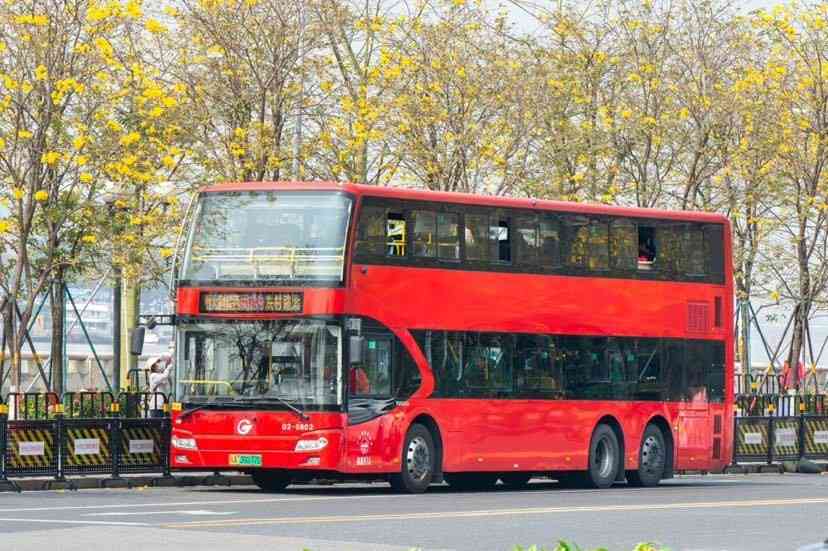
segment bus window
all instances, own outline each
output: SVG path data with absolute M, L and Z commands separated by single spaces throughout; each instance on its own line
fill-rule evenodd
M 386 224 L 387 238 L 387 256 L 405 256 L 406 252 L 405 248 L 406 246 L 406 228 L 404 216 L 401 212 L 388 212 Z
M 636 226 L 629 219 L 618 218 L 611 222 L 610 242 L 611 260 L 612 269 L 623 270 L 635 270 L 637 263 L 637 258 L 640 262 L 639 248 L 640 250 L 640 238 L 637 239 L 636 232 Z
M 564 255 L 567 266 L 575 268 L 585 268 L 589 250 L 589 231 L 588 226 L 589 220 L 585 217 L 566 217 L 564 221 L 565 238 Z
M 490 258 L 491 262 L 504 263 L 511 263 L 511 245 L 510 224 L 508 218 L 497 216 L 492 216 L 489 222 Z
M 455 214 L 438 214 L 437 219 L 437 254 L 440 259 L 449 260 L 459 260 L 460 256 L 459 229 L 459 215 Z
M 360 364 L 351 364 L 349 374 L 349 382 L 350 394 L 354 396 L 390 396 L 391 382 L 392 339 L 388 337 L 381 337 L 368 335 L 363 342 L 363 355 L 364 361 Z
M 639 270 L 651 270 L 657 255 L 655 237 L 655 228 L 651 226 L 638 226 L 638 248 L 637 265 Z
M 488 215 L 465 214 L 465 259 L 469 261 L 484 262 L 488 260 Z
M 380 256 L 385 254 L 386 209 L 381 207 L 376 207 L 366 206 L 361 210 L 357 239 L 357 253 L 363 255 Z
M 560 372 L 560 366 L 556 360 L 556 352 L 553 339 L 546 336 L 524 335 L 517 335 L 515 354 L 516 359 L 515 370 L 515 398 L 553 399 L 562 397 L 562 380 Z
M 656 227 L 654 240 L 658 253 L 653 262 L 653 269 L 659 272 L 661 278 L 674 279 L 678 273 L 682 253 L 681 238 L 685 226 L 681 224 L 664 224 Z
M 555 269 L 560 267 L 561 263 L 560 240 L 560 225 L 558 219 L 551 215 L 546 215 L 541 218 L 539 226 L 539 243 L 541 259 L 540 263 L 543 267 Z
M 539 257 L 540 249 L 537 220 L 535 216 L 530 215 L 517 217 L 515 222 L 516 234 L 516 251 L 517 263 L 522 266 L 531 267 L 535 267 L 539 266 Z
M 589 226 L 589 244 L 588 267 L 590 270 L 601 271 L 609 270 L 609 241 L 608 224 L 604 221 L 593 220 Z
M 413 229 L 413 244 L 414 256 L 419 257 L 434 257 L 436 249 L 435 239 L 436 233 L 436 213 L 428 211 L 412 211 Z

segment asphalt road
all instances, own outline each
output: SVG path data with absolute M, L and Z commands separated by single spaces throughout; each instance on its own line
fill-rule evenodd
M 524 491 L 496 490 L 460 493 L 438 486 L 422 496 L 396 495 L 385 485 L 296 486 L 281 493 L 265 494 L 252 487 L 224 488 L 154 488 L 123 490 L 93 490 L 0 494 L 0 550 L 94 551 L 115 549 L 182 550 L 390 551 L 411 549 L 510 550 L 515 544 L 552 546 L 560 538 L 576 542 L 584 549 L 605 546 L 611 550 L 631 550 L 638 541 L 653 541 L 678 550 L 786 550 L 821 541 L 828 537 L 828 476 L 810 475 L 687 476 L 668 481 L 658 488 L 637 489 L 618 486 L 609 490 L 564 490 L 553 482 L 535 481 Z

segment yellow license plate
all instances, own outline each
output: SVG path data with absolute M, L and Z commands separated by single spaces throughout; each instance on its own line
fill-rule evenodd
M 262 455 L 252 455 L 230 454 L 229 457 L 229 464 L 232 466 L 243 466 L 262 467 Z

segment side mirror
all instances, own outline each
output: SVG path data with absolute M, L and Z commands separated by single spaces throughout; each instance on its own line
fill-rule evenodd
M 351 364 L 363 362 L 363 347 L 365 340 L 365 338 L 361 336 L 349 336 L 349 360 Z
M 143 326 L 137 326 L 133 331 L 131 337 L 130 348 L 130 352 L 132 355 L 139 356 L 142 354 L 144 342 L 146 328 Z

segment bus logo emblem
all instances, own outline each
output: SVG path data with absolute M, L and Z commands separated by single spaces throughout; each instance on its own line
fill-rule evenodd
M 360 435 L 358 442 L 360 451 L 362 455 L 367 455 L 369 452 L 373 444 L 373 441 L 370 435 L 367 431 L 363 431 Z
M 250 433 L 253 427 L 253 425 L 251 421 L 247 419 L 243 419 L 238 422 L 236 429 L 237 433 L 242 436 L 246 435 Z

